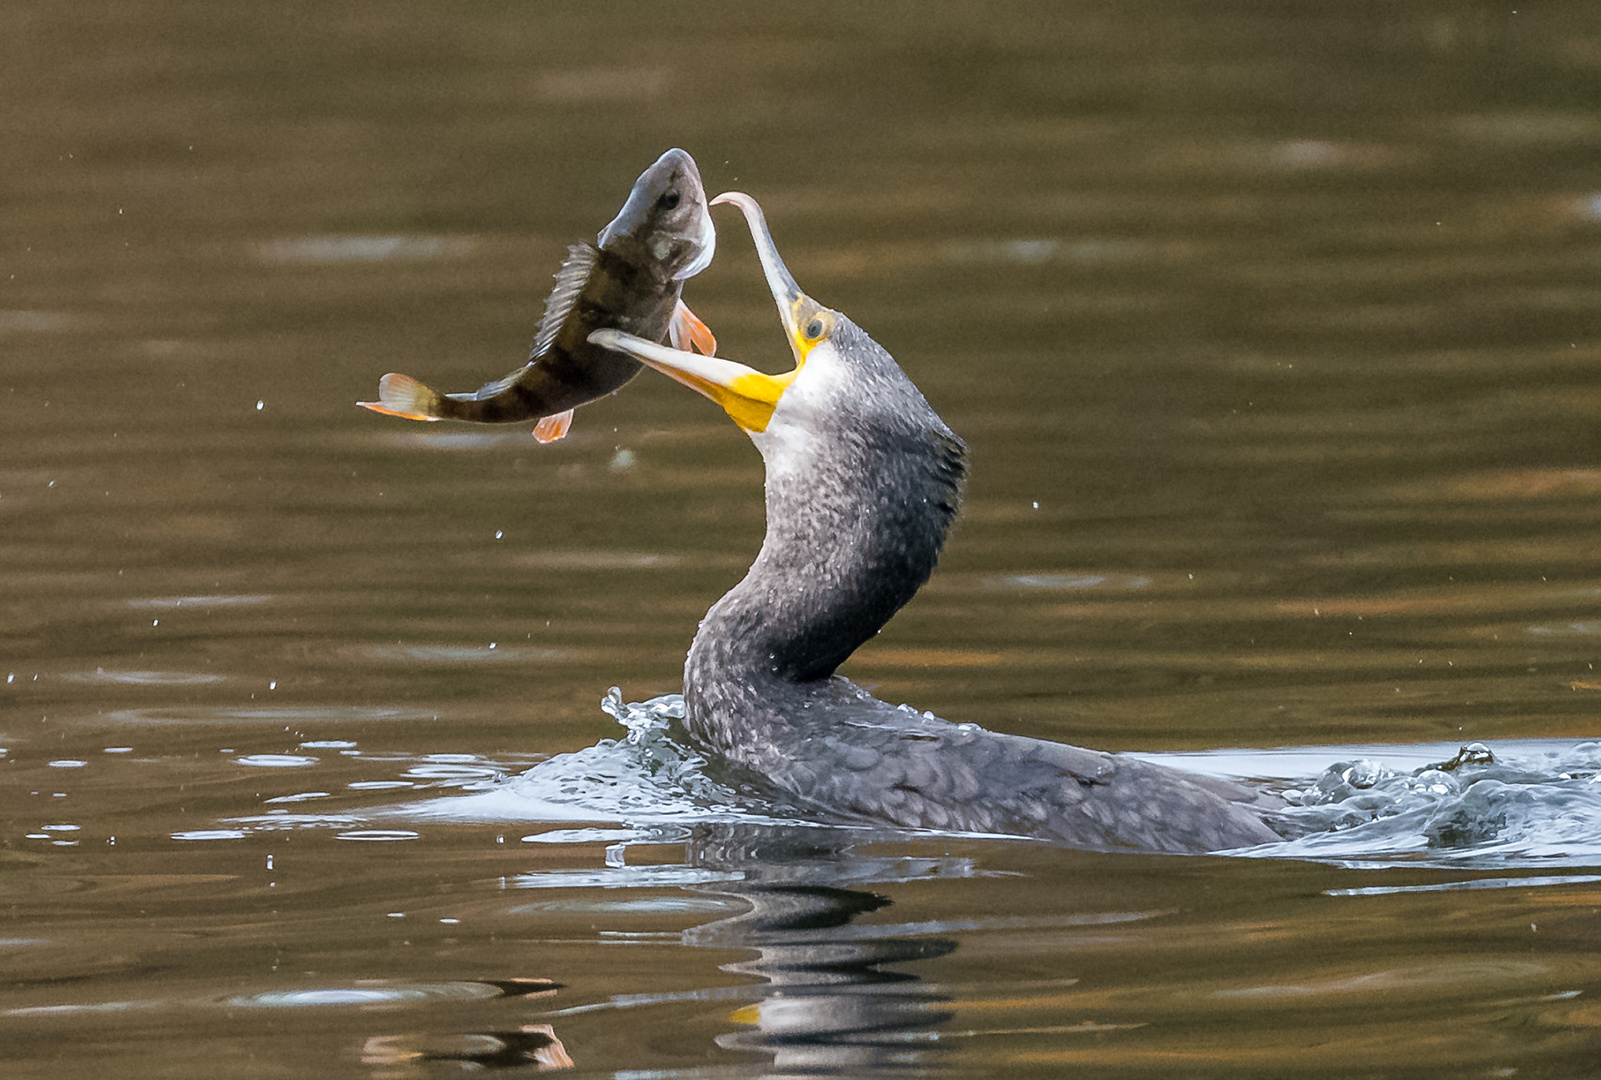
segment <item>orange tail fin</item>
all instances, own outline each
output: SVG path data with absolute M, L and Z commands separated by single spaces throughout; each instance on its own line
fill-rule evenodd
M 375 402 L 357 402 L 360 406 L 379 413 L 418 421 L 434 421 L 440 419 L 439 406 L 440 394 L 414 379 L 401 373 L 388 373 L 381 378 L 379 386 L 379 400 Z

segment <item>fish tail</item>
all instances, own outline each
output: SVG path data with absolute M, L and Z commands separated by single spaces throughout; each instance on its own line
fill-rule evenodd
M 423 421 L 436 421 L 444 415 L 442 408 L 443 396 L 414 378 L 400 373 L 388 373 L 381 378 L 379 385 L 379 400 L 375 402 L 357 402 L 360 406 L 382 414 Z

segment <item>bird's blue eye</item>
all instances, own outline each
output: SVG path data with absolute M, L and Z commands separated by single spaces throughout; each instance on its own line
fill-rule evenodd
M 823 321 L 819 318 L 815 318 L 808 323 L 805 329 L 806 336 L 810 339 L 818 339 L 824 334 L 824 326 Z

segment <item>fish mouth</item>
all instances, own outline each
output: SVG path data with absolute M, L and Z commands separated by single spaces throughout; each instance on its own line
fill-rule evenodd
M 677 171 L 672 175 L 681 175 L 685 181 L 686 195 L 695 203 L 694 226 L 696 234 L 692 241 L 698 252 L 692 261 L 672 276 L 674 280 L 685 280 L 698 274 L 707 268 L 713 260 L 716 249 L 716 231 L 710 213 L 703 182 L 696 163 L 689 153 L 679 148 L 672 148 L 663 154 L 652 168 L 671 167 Z
M 587 338 L 593 344 L 623 352 L 717 402 L 742 429 L 754 435 L 765 431 L 781 397 L 803 370 L 810 351 L 829 338 L 835 327 L 835 314 L 817 304 L 801 290 L 778 253 L 758 202 L 744 193 L 730 192 L 717 196 L 710 205 L 729 204 L 740 207 L 751 230 L 763 271 L 795 358 L 794 369 L 774 376 L 722 357 L 700 356 L 662 346 L 614 329 L 597 330 Z
M 700 253 L 685 267 L 673 275 L 674 280 L 685 280 L 698 274 L 708 267 L 714 258 L 716 247 L 716 230 L 702 193 L 698 195 L 701 203 L 697 213 L 699 234 L 694 241 Z

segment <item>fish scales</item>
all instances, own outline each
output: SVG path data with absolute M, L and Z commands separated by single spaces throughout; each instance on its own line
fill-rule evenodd
M 543 323 L 528 364 L 472 393 L 442 395 L 441 418 L 487 423 L 508 423 L 565 412 L 622 387 L 643 369 L 643 364 L 622 353 L 590 344 L 586 338 L 595 329 L 615 327 L 660 342 L 666 337 L 681 294 L 682 281 L 663 282 L 650 264 L 641 265 L 623 253 L 598 250 L 588 245 L 573 245 L 564 267 L 583 271 L 577 287 L 564 297 L 561 283 L 551 297 L 546 319 L 553 321 L 548 334 Z

